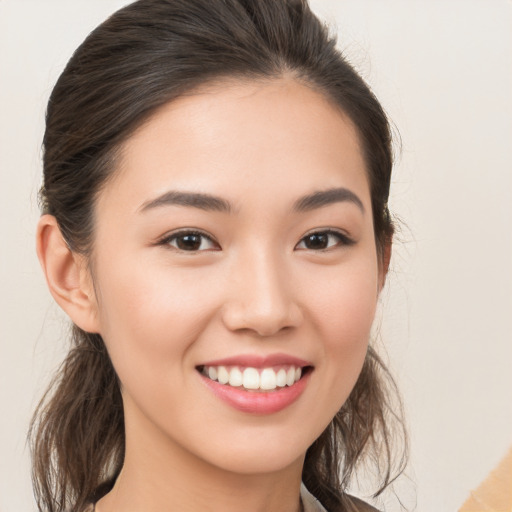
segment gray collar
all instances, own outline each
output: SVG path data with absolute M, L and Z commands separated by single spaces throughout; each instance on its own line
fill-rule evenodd
M 325 508 L 321 504 L 307 489 L 303 483 L 301 483 L 300 493 L 303 506 L 303 512 L 327 512 Z

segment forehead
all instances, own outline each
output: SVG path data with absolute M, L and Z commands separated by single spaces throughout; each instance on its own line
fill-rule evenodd
M 236 198 L 237 194 L 255 195 L 259 189 L 268 192 L 274 189 L 297 195 L 303 194 L 305 189 L 311 191 L 340 186 L 349 186 L 364 198 L 369 194 L 364 161 L 356 129 L 348 117 L 322 94 L 294 80 L 284 79 L 255 82 L 220 82 L 203 87 L 171 102 L 160 109 L 125 142 L 114 178 L 106 188 L 103 195 L 107 196 L 114 191 L 116 195 L 122 194 L 139 204 L 143 197 L 163 193 L 167 187 L 193 189 Z

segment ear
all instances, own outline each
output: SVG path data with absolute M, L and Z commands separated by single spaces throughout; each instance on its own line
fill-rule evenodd
M 76 325 L 87 332 L 99 332 L 99 325 L 97 311 L 97 303 L 91 276 L 87 266 L 85 257 L 71 251 L 63 237 L 55 217 L 43 214 L 38 223 L 36 239 L 37 254 L 45 276 L 49 290 L 56 301 Z
M 382 250 L 382 254 L 380 255 L 379 274 L 379 287 L 378 292 L 380 293 L 384 287 L 389 268 L 392 252 L 392 235 L 386 241 Z

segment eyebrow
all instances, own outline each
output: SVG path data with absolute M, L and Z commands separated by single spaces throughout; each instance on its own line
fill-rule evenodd
M 362 213 L 365 213 L 365 208 L 360 198 L 352 191 L 346 188 L 340 187 L 312 193 L 297 200 L 294 205 L 294 210 L 298 212 L 306 212 L 335 203 L 342 202 L 350 202 L 356 205 L 360 209 Z
M 215 211 L 229 213 L 231 212 L 231 206 L 229 202 L 219 197 L 208 194 L 202 193 L 178 191 L 169 191 L 154 199 L 146 202 L 139 208 L 142 213 L 152 209 L 164 206 L 170 206 L 174 205 L 197 208 L 208 211 Z
M 171 206 L 175 205 L 196 208 L 208 211 L 214 211 L 228 213 L 232 212 L 232 206 L 228 201 L 220 197 L 209 194 L 193 192 L 179 191 L 168 191 L 160 196 L 144 203 L 138 210 L 142 212 L 165 206 Z M 358 196 L 348 189 L 341 187 L 314 192 L 300 198 L 294 203 L 293 210 L 300 213 L 306 212 L 339 202 L 350 202 L 354 204 L 364 213 L 365 209 L 362 202 Z

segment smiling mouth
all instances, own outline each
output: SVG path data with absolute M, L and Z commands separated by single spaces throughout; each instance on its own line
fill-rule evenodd
M 284 365 L 277 367 L 270 367 L 258 368 L 252 367 L 203 365 L 196 368 L 201 374 L 211 380 L 230 387 L 237 388 L 241 390 L 261 392 L 270 392 L 293 386 L 307 374 L 312 370 L 312 366 L 306 366 Z

